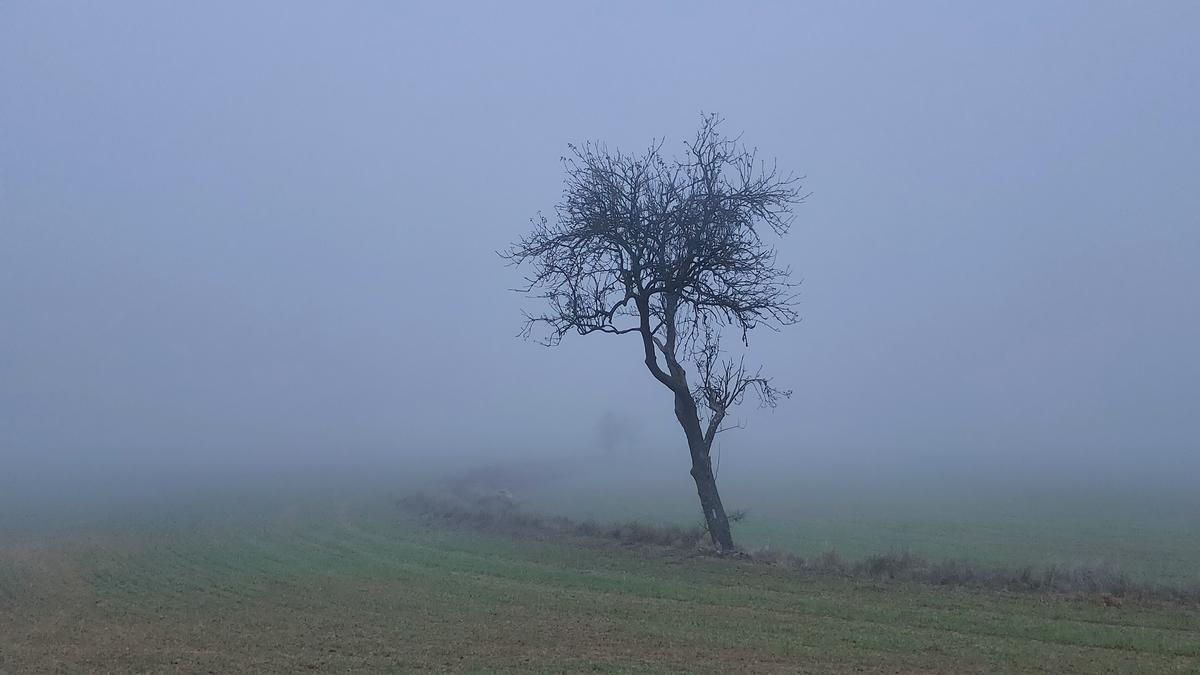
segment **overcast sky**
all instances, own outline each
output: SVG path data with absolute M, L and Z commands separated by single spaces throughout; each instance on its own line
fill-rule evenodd
M 1136 465 L 1171 474 L 1196 469 L 1200 428 L 1200 49 L 1200 2 L 1079 2 L 976 3 L 426 3 L 0 3 L 0 470 L 10 485 L 65 475 L 165 474 L 285 462 L 589 451 L 597 444 L 596 422 L 607 413 L 637 427 L 641 446 L 687 461 L 668 394 L 645 372 L 633 337 L 570 338 L 553 351 L 516 338 L 525 301 L 509 290 L 520 278 L 494 255 L 559 199 L 566 143 L 597 139 L 631 150 L 664 136 L 671 151 L 694 132 L 703 110 L 721 113 L 730 131 L 802 175 L 812 195 L 779 248 L 802 282 L 801 325 L 752 337 L 750 356 L 796 394 L 775 412 L 741 411 L 748 428 L 723 439 L 726 465 L 790 466 L 837 457 L 890 462 L 932 457 L 995 465 L 1095 458 L 1098 466 Z

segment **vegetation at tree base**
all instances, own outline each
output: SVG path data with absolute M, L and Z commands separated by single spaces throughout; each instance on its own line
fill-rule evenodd
M 749 550 L 705 548 L 702 541 L 707 531 L 702 527 L 684 528 L 677 525 L 654 525 L 632 520 L 608 522 L 575 521 L 563 516 L 547 516 L 527 511 L 505 496 L 489 492 L 440 491 L 420 492 L 402 498 L 398 503 L 400 510 L 456 526 L 464 525 L 487 531 L 533 536 L 586 537 L 609 540 L 628 545 L 656 546 L 764 564 L 798 572 L 815 572 L 860 578 L 915 582 L 937 586 L 956 586 L 995 590 L 1052 593 L 1092 593 L 1108 599 L 1126 597 L 1200 604 L 1200 583 L 1168 584 L 1136 580 L 1113 565 L 1053 564 L 1039 568 L 1028 564 L 1015 569 L 960 559 L 930 560 L 905 548 L 871 554 L 858 561 L 847 561 L 832 548 L 808 558 L 784 550 L 767 547 Z

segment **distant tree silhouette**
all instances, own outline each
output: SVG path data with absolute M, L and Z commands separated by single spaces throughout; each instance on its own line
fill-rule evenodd
M 754 151 L 721 133 L 719 116 L 707 115 L 681 157 L 664 158 L 660 140 L 636 157 L 593 143 L 570 147 L 570 156 L 564 157 L 565 189 L 552 220 L 540 215 L 532 221 L 532 231 L 500 254 L 513 264 L 530 269 L 522 291 L 547 303 L 545 312 L 526 315 L 525 333 L 553 346 L 570 332 L 639 336 L 646 369 L 673 394 L 675 415 L 687 438 L 693 476 L 709 534 L 715 546 L 727 550 L 734 546 L 727 515 L 718 491 L 710 454 L 715 436 L 726 429 L 726 415 L 752 391 L 764 406 L 772 407 L 791 392 L 777 389 L 759 369 L 747 367 L 744 356 L 727 357 L 721 342 L 723 329 L 737 330 L 744 348 L 751 330 L 760 325 L 776 328 L 796 322 L 789 269 L 776 265 L 776 252 L 763 235 L 783 236 L 789 228 L 793 207 L 804 200 L 797 177 L 758 160 Z M 689 382 L 688 365 L 694 367 L 694 380 Z

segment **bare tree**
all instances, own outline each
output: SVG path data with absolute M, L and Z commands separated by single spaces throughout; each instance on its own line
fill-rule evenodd
M 775 249 L 764 240 L 764 234 L 784 235 L 791 225 L 791 207 L 804 201 L 797 178 L 757 159 L 756 152 L 721 134 L 719 116 L 708 115 L 681 157 L 664 158 L 661 140 L 640 155 L 630 155 L 596 144 L 570 146 L 571 154 L 563 159 L 566 176 L 563 197 L 552 220 L 540 215 L 532 221 L 533 230 L 500 255 L 514 264 L 531 268 L 522 291 L 547 303 L 546 312 L 526 315 L 525 333 L 553 346 L 570 332 L 639 335 L 645 365 L 654 378 L 673 393 L 675 415 L 687 438 L 693 476 L 712 543 L 725 551 L 734 547 L 729 522 L 717 488 L 710 453 L 715 437 L 726 428 L 727 414 L 751 391 L 769 408 L 791 393 L 777 389 L 758 369 L 747 368 L 744 357 L 727 357 L 720 342 L 723 329 L 739 331 L 742 345 L 748 346 L 748 333 L 761 324 L 775 329 L 797 321 L 788 269 L 777 265 Z M 690 384 L 686 364 L 695 367 L 695 382 Z

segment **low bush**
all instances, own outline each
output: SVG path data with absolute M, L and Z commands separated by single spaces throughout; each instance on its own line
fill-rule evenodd
M 545 517 L 520 509 L 510 496 L 487 493 L 465 493 L 460 491 L 434 494 L 420 493 L 399 500 L 398 505 L 402 510 L 426 517 L 432 517 L 462 525 L 471 525 L 478 528 L 569 535 L 613 540 L 624 544 L 682 548 L 696 548 L 704 539 L 705 533 L 702 528 L 685 528 L 675 525 L 652 525 L 636 521 L 627 521 L 601 524 L 591 520 L 577 522 L 561 516 Z

